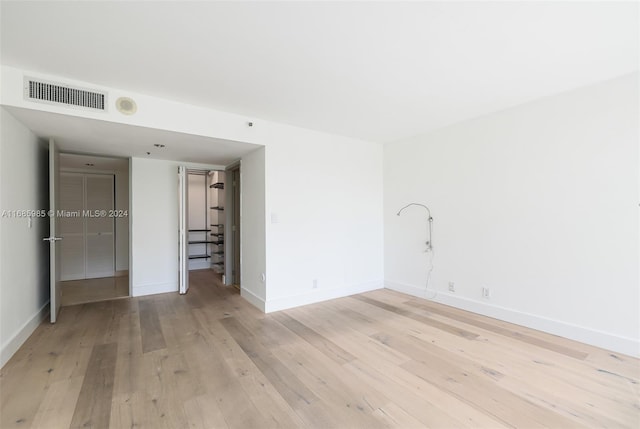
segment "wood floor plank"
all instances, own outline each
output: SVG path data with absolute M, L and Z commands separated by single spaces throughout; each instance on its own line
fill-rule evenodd
M 151 299 L 146 299 L 138 301 L 140 316 L 139 315 L 142 340 L 142 347 L 143 353 L 149 352 L 166 348 L 166 344 L 160 323 L 158 313 L 155 302 Z
M 593 369 L 581 362 L 577 362 L 571 358 L 550 360 L 543 364 L 539 356 L 532 358 L 531 354 L 514 350 L 512 342 L 504 339 L 499 345 L 494 342 L 462 342 L 453 337 L 434 340 L 429 335 L 413 333 L 408 338 L 414 337 L 421 340 L 423 345 L 437 346 L 439 355 L 460 367 L 478 371 L 485 371 L 501 373 L 498 381 L 501 386 L 528 398 L 539 405 L 550 408 L 566 416 L 593 421 L 596 426 L 615 427 L 636 417 L 638 413 L 634 409 L 640 403 L 631 399 L 627 394 L 620 394 L 615 384 L 604 385 L 602 381 L 592 375 Z M 570 362 L 582 368 L 578 376 L 570 366 L 563 365 L 561 361 Z M 467 360 L 466 364 L 458 359 L 464 356 Z M 616 416 L 618 423 L 611 419 L 611 415 Z
M 550 422 L 556 427 L 570 428 L 575 427 L 581 427 L 581 425 L 544 408 L 536 406 L 529 401 L 503 389 L 491 380 L 492 374 L 480 373 L 468 371 L 443 357 L 437 352 L 428 347 L 412 343 L 404 339 L 382 333 L 375 335 L 376 339 L 402 351 L 415 359 L 402 365 L 402 367 L 447 392 L 490 415 L 505 424 L 517 427 L 532 427 L 541 426 L 545 421 Z M 466 392 L 473 393 L 472 400 Z
M 371 333 L 367 330 L 350 327 L 348 319 L 341 315 L 331 308 L 323 306 L 314 310 L 313 312 L 308 312 L 303 309 L 295 309 L 288 311 L 293 317 L 310 326 L 315 330 L 361 360 L 374 364 L 380 360 L 392 362 L 397 365 L 411 360 L 406 356 L 378 342 L 371 339 L 369 335 L 379 329 L 379 325 Z
M 109 427 L 116 361 L 117 343 L 108 343 L 94 346 L 77 402 L 70 426 L 72 428 L 104 428 Z
M 348 427 L 357 424 L 375 428 L 389 421 L 379 412 L 384 406 L 388 410 L 387 417 L 393 412 L 398 419 L 402 420 L 406 417 L 402 412 L 395 413 L 393 407 L 388 407 L 391 400 L 385 393 L 371 387 L 361 385 L 353 373 L 343 367 L 346 362 L 342 360 L 336 360 L 332 354 L 318 353 L 319 349 L 307 341 L 289 341 L 273 347 L 271 351 L 284 363 L 288 366 L 297 368 L 296 375 L 305 385 L 309 386 L 325 405 L 333 409 L 343 425 Z
M 116 303 L 121 300 L 115 300 L 111 301 L 107 301 L 94 304 L 88 304 L 88 306 L 100 308 L 98 311 L 105 316 L 100 323 L 100 332 L 95 335 L 95 344 L 106 344 L 116 342 L 118 341 L 120 317 L 120 313 L 116 311 Z
M 52 384 L 76 373 L 84 375 L 86 366 L 83 350 L 91 350 L 94 339 L 90 333 L 101 315 L 88 312 L 83 308 L 64 309 L 64 318 L 54 325 L 44 321 L 26 343 L 0 371 L 0 427 L 5 428 L 30 426 L 41 407 L 42 402 L 47 400 L 46 394 Z M 86 319 L 87 324 L 74 323 L 78 318 Z
M 274 318 L 305 341 L 311 344 L 322 353 L 339 364 L 349 362 L 355 359 L 353 355 L 331 341 L 322 335 L 295 319 L 285 313 L 280 312 L 273 315 Z
M 199 429 L 218 428 L 223 429 L 229 427 L 213 396 L 206 394 L 187 400 L 184 405 L 185 413 L 187 415 L 189 427 Z
M 198 309 L 195 313 L 203 320 L 202 325 L 213 328 L 207 331 L 208 337 L 220 358 L 230 370 L 230 375 L 235 377 L 244 390 L 245 403 L 251 403 L 264 418 L 263 427 L 284 427 L 299 428 L 307 426 L 293 408 L 289 405 L 265 376 L 234 340 L 232 336 L 224 329 L 218 320 L 209 319 L 207 313 Z
M 298 343 L 294 345 L 283 346 L 273 350 L 274 355 L 288 367 L 297 367 L 295 375 L 300 381 L 309 387 L 318 398 L 318 402 L 312 406 L 322 404 L 322 408 L 332 410 L 332 416 L 334 423 L 324 423 L 328 427 L 354 427 L 361 426 L 371 428 L 380 428 L 384 426 L 383 421 L 376 418 L 373 412 L 390 401 L 380 393 L 373 389 L 360 389 L 349 385 L 349 380 L 355 380 L 355 378 L 329 358 L 313 350 L 309 353 L 311 346 L 305 343 Z
M 118 355 L 116 363 L 116 376 L 114 384 L 114 396 L 119 396 L 125 394 L 130 394 L 143 388 L 143 381 L 142 370 L 143 358 L 140 324 L 137 310 L 138 306 L 134 305 L 130 313 L 126 314 L 120 316 L 119 330 Z
M 457 328 L 445 323 L 443 323 L 423 315 L 416 314 L 412 312 L 393 305 L 388 304 L 362 295 L 356 295 L 351 298 L 357 299 L 371 305 L 373 305 L 396 314 L 409 318 L 452 334 L 457 335 L 470 340 L 477 339 L 478 334 L 462 329 Z
M 148 427 L 145 423 L 135 419 L 133 415 L 133 409 L 136 402 L 134 398 L 137 393 L 117 394 L 114 393 L 111 404 L 110 425 L 115 428 L 125 428 L 144 427 Z
M 400 406 L 394 402 L 390 402 L 378 408 L 373 411 L 373 415 L 378 419 L 384 423 L 385 427 L 410 428 L 417 428 L 424 427 L 425 424 L 408 413 Z
M 558 390 L 575 398 L 582 398 L 584 405 L 602 402 L 606 409 L 613 407 L 627 407 L 629 403 L 628 389 L 637 390 L 638 368 L 637 363 L 634 377 L 626 378 L 610 374 L 610 380 L 606 380 L 600 372 L 601 366 L 593 362 L 607 362 L 604 366 L 612 369 L 616 366 L 624 372 L 628 362 L 623 361 L 626 357 L 612 358 L 610 353 L 605 353 L 600 349 L 568 340 L 564 341 L 573 349 L 591 353 L 588 359 L 578 359 L 549 349 L 525 342 L 515 342 L 507 336 L 492 333 L 479 326 L 477 328 L 482 337 L 475 342 L 461 342 L 452 337 L 441 337 L 437 339 L 438 343 L 453 352 L 459 354 L 463 352 L 480 362 L 494 362 L 510 375 L 523 380 L 534 379 L 538 382 L 557 385 Z M 443 306 L 450 311 L 462 314 L 468 317 L 468 321 L 477 319 L 481 322 L 497 325 L 504 329 L 519 330 L 531 336 L 535 335 L 557 345 L 561 338 L 496 320 Z M 431 316 L 464 327 L 468 325 L 451 318 L 435 315 Z M 391 296 L 397 300 L 406 301 L 404 295 L 395 297 Z M 427 334 L 414 334 L 428 340 Z M 429 306 L 440 305 L 430 302 Z
M 276 357 L 265 347 L 244 327 L 235 318 L 229 317 L 221 320 L 222 324 L 246 354 L 269 381 L 282 397 L 295 411 L 307 426 L 313 427 L 336 428 L 340 427 L 340 421 L 336 419 L 334 413 L 329 411 L 318 398 L 291 370 Z
M 222 324 L 247 355 L 265 375 L 283 397 L 290 404 L 296 409 L 302 406 L 309 405 L 319 400 L 317 396 L 296 378 L 291 371 L 277 359 L 273 355 L 269 350 L 260 345 L 253 335 L 234 318 L 231 317 L 220 320 Z
M 143 354 L 144 390 L 136 398 L 143 403 L 144 413 L 136 408 L 132 408 L 134 421 L 145 419 L 151 422 L 154 427 L 181 428 L 187 426 L 187 417 L 182 406 L 182 399 L 179 394 L 178 381 L 174 372 L 175 368 L 171 360 L 172 356 L 168 350 L 162 349 Z
M 438 344 L 443 337 L 454 344 L 458 351 L 462 352 L 459 357 L 454 354 L 447 355 L 447 350 L 442 349 L 441 353 L 444 359 L 453 360 L 459 370 L 476 371 L 480 374 L 492 377 L 502 377 L 499 372 L 483 365 L 478 365 L 467 359 L 464 350 L 474 344 L 483 345 L 474 341 L 469 341 L 456 335 L 438 337 Z M 416 335 L 421 332 L 399 318 L 395 320 L 385 319 L 384 325 L 387 332 L 398 337 L 411 338 L 410 335 Z M 468 417 L 462 422 L 457 422 L 446 426 L 459 427 L 495 427 L 506 424 L 504 422 L 500 423 L 496 420 L 488 421 L 482 421 L 487 417 L 470 412 L 468 408 L 463 414 Z M 438 402 L 443 410 L 459 410 L 464 407 L 459 403 L 449 401 L 449 405 L 444 405 L 448 402 Z M 401 351 L 406 355 L 414 359 L 422 353 L 414 348 L 405 348 L 401 347 L 396 349 Z M 378 333 L 370 336 L 393 348 L 394 343 L 388 340 L 386 335 L 382 335 Z M 426 329 L 423 334 L 426 342 L 429 346 L 435 341 L 431 333 L 432 329 Z M 356 319 L 374 321 L 373 317 L 366 316 L 361 313 L 354 311 L 350 314 Z M 370 379 L 377 380 L 380 376 L 373 377 L 365 369 L 354 366 L 362 373 Z M 405 384 L 402 389 L 412 388 L 412 384 Z M 420 390 L 425 391 L 428 387 L 423 385 Z M 387 383 L 389 389 L 394 389 L 391 384 Z M 429 401 L 436 396 L 429 395 Z M 392 366 L 387 372 L 394 371 Z M 438 428 L 443 424 L 437 424 Z M 413 413 L 417 411 L 412 408 Z M 411 406 L 410 401 L 407 406 Z M 426 417 L 422 417 L 423 422 Z
M 45 429 L 52 428 L 67 428 L 70 426 L 74 413 L 77 401 L 84 381 L 83 377 L 75 377 L 54 382 L 49 387 L 35 416 L 31 428 L 41 428 Z
M 450 311 L 443 306 L 433 306 L 426 302 L 419 302 L 410 300 L 405 303 L 410 306 L 426 310 L 434 313 L 443 315 L 468 324 L 480 327 L 498 334 L 503 335 L 516 340 L 521 341 L 581 360 L 585 359 L 588 355 L 587 353 L 564 346 L 526 334 L 522 333 L 517 330 L 509 329 L 479 320 L 475 320 L 457 312 Z
M 217 291 L 208 289 L 196 290 L 201 298 L 206 295 L 215 300 L 210 306 L 195 306 L 192 311 L 202 329 L 195 338 L 198 340 L 192 348 L 197 371 L 207 380 L 208 391 L 215 399 L 229 427 L 303 427 L 303 423 L 268 380 L 239 346 L 220 322 L 221 318 L 228 317 L 232 314 L 239 315 L 241 306 L 233 302 L 237 292 L 232 291 L 232 295 L 223 295 L 231 291 L 223 289 Z M 253 312 L 252 308 L 246 307 L 242 310 L 243 318 L 263 313 Z M 221 295 L 225 299 L 219 299 Z
M 405 384 L 394 397 L 402 396 L 404 399 L 402 405 L 404 408 L 410 410 L 412 414 L 420 416 L 423 422 L 427 422 L 434 427 L 468 427 L 472 428 L 481 427 L 499 427 L 502 425 L 497 421 L 492 419 L 475 410 L 471 410 L 459 401 L 445 398 L 447 395 L 442 392 L 417 399 L 413 404 L 409 395 L 406 391 L 407 385 Z M 428 405 L 433 398 L 438 398 L 438 403 L 442 408 L 439 410 Z M 394 391 L 394 383 L 386 382 L 382 388 L 386 391 Z M 456 411 L 466 408 L 465 412 L 461 413 L 464 417 L 463 421 L 456 421 L 454 417 L 458 417 Z M 427 392 L 430 386 L 424 384 L 416 388 L 423 392 Z M 398 370 L 391 366 L 388 372 L 397 374 Z M 453 412 L 455 414 L 447 416 L 442 410 Z M 376 360 L 375 366 L 380 366 L 383 362 Z M 412 388 L 415 384 L 415 382 L 408 385 Z M 388 323 L 388 319 L 384 322 Z
M 425 427 L 444 428 L 492 428 L 496 429 L 510 427 L 464 402 L 423 379 L 419 378 L 403 368 L 383 363 L 375 367 L 355 361 L 346 364 L 345 368 L 349 369 L 362 381 L 387 393 L 397 399 L 396 405 L 421 422 Z
M 426 341 L 436 342 L 456 354 L 473 356 L 475 360 L 508 373 L 526 384 L 526 380 L 536 377 L 537 383 L 547 379 L 549 384 L 556 385 L 559 390 L 575 398 L 572 402 L 577 402 L 578 397 L 585 404 L 601 403 L 601 407 L 595 407 L 590 411 L 595 415 L 601 410 L 608 409 L 629 410 L 628 394 L 622 394 L 626 401 L 615 391 L 616 383 L 602 383 L 602 376 L 591 377 L 591 370 L 587 365 L 572 358 L 543 348 L 542 349 L 527 343 L 520 343 L 519 347 L 514 347 L 514 342 L 507 338 L 479 328 L 477 332 L 483 335 L 475 341 L 461 341 L 455 336 L 433 336 L 423 329 L 411 328 L 413 335 L 419 336 Z M 466 325 L 455 320 L 433 315 L 432 317 L 465 329 Z M 389 300 L 401 306 L 406 299 L 406 295 Z M 385 319 L 386 329 L 398 325 L 393 319 Z M 507 323 L 485 318 L 490 323 Z M 578 410 L 583 405 L 576 403 L 574 410 Z M 624 410 L 619 415 L 624 420 Z M 530 387 L 531 392 L 535 391 L 535 386 Z M 606 415 L 598 418 L 606 420 Z M 391 298 L 399 294 L 392 293 Z

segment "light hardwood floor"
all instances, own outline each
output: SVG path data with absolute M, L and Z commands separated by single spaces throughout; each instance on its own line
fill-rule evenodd
M 129 280 L 128 276 L 121 276 L 119 277 L 113 277 L 90 279 L 67 281 L 61 282 L 62 297 L 61 306 L 67 306 L 109 300 L 126 297 L 129 295 Z
M 167 294 L 64 307 L 56 325 L 42 324 L 0 372 L 1 406 L 0 427 L 91 428 L 266 428 L 270 427 L 363 428 L 393 427 L 410 428 L 510 428 L 640 427 L 639 360 L 386 290 L 377 291 L 266 315 L 243 300 L 235 289 L 211 284 L 211 272 L 194 272 L 188 295 Z

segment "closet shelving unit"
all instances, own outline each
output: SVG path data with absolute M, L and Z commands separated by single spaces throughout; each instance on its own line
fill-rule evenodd
M 212 246 L 210 254 L 212 259 L 211 263 L 212 269 L 218 273 L 224 273 L 224 203 L 225 199 L 224 192 L 224 178 L 225 173 L 221 171 L 216 171 L 213 175 L 213 183 L 209 186 L 211 194 L 210 199 L 211 204 L 210 209 L 210 227 L 213 229 L 208 233 L 209 241 Z
M 205 239 L 201 239 L 197 240 L 191 240 L 190 239 L 189 244 L 218 244 L 216 243 L 218 242 Z M 204 233 L 211 232 L 211 230 L 209 229 L 193 229 L 188 231 L 191 233 Z
M 195 255 L 189 255 L 189 259 L 210 259 L 209 252 L 206 253 Z M 189 236 L 191 236 L 191 233 L 203 233 L 205 234 L 211 231 L 210 229 L 190 229 L 189 232 Z M 193 239 L 195 240 L 189 240 L 189 244 L 207 244 L 211 242 L 207 240 L 199 240 Z
M 208 240 L 208 235 L 212 230 L 206 227 L 208 223 L 207 216 L 208 197 L 207 186 L 209 171 L 190 170 L 186 173 L 189 181 L 189 205 L 188 210 L 189 222 L 193 227 L 188 230 L 188 259 L 191 261 L 189 265 L 189 269 L 199 269 L 206 268 L 209 263 L 201 260 L 208 260 L 211 258 Z

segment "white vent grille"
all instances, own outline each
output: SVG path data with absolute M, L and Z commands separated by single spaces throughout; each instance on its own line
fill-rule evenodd
M 106 103 L 106 94 L 94 91 L 57 84 L 40 81 L 33 79 L 25 78 L 25 97 L 30 100 L 57 104 L 61 104 L 96 110 L 104 111 Z

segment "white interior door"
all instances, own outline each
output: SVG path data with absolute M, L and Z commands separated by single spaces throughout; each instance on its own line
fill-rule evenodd
M 85 207 L 88 215 L 84 216 L 86 232 L 86 278 L 97 278 L 114 276 L 115 272 L 114 226 L 114 218 L 108 214 L 114 209 L 114 175 L 106 174 L 86 174 L 85 179 Z
M 61 243 L 61 281 L 81 279 L 85 279 L 85 252 L 84 219 L 82 215 L 75 216 L 76 213 L 81 213 L 84 208 L 84 175 L 81 173 L 66 173 L 62 172 L 59 177 L 59 187 L 60 191 L 59 200 L 59 209 L 74 214 L 72 215 L 60 217 L 58 223 L 58 227 L 59 234 L 63 239 Z
M 178 166 L 179 186 L 179 270 L 179 294 L 186 294 L 189 287 L 189 272 L 188 267 L 189 263 L 188 258 L 188 220 L 187 216 L 188 198 L 188 181 L 186 168 L 183 166 Z
M 50 219 L 50 236 L 43 239 L 49 241 L 50 251 L 50 317 L 51 323 L 55 323 L 61 306 L 60 269 L 60 242 L 61 238 L 57 236 L 59 223 L 57 213 L 59 206 L 59 152 L 54 140 L 50 138 L 49 145 L 49 199 Z
M 59 217 L 57 232 L 63 239 L 61 246 L 61 281 L 109 277 L 115 276 L 115 231 L 114 218 L 108 214 L 114 209 L 114 174 L 98 174 L 72 173 L 62 172 L 59 176 L 59 203 L 58 208 L 67 215 Z

